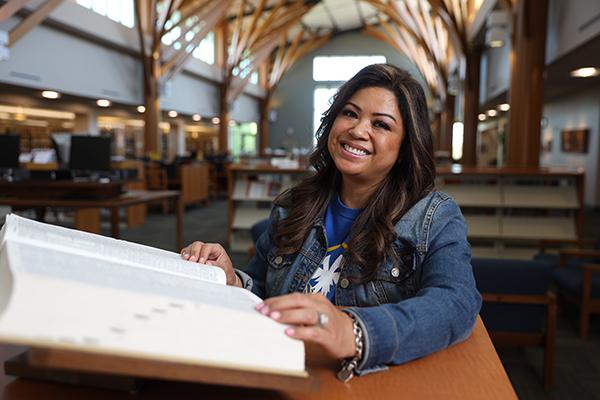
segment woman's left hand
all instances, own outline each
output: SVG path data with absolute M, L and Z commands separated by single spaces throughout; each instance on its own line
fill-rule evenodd
M 350 317 L 335 306 L 322 294 L 306 294 L 294 293 L 292 294 L 270 298 L 257 305 L 256 309 L 263 314 L 281 323 L 291 325 L 285 332 L 290 337 L 305 341 L 319 344 L 332 356 L 339 359 L 355 356 L 355 341 L 353 329 L 353 323 Z

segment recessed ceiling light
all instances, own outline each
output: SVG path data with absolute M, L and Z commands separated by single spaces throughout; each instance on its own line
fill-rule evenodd
M 201 115 L 197 114 L 194 114 L 192 117 L 193 120 L 196 121 L 200 121 L 202 119 Z
M 145 106 L 141 105 L 137 107 L 138 114 L 139 113 L 144 113 L 146 110 Z
M 168 116 L 172 118 L 174 118 L 178 116 L 178 115 L 177 111 L 173 110 L 172 110 L 168 112 Z
M 583 78 L 588 77 L 592 77 L 600 75 L 600 69 L 595 67 L 584 67 L 572 71 L 571 74 L 572 77 L 579 77 Z
M 58 92 L 49 90 L 44 90 L 46 91 L 42 91 L 42 97 L 49 99 L 56 99 L 60 98 L 60 94 Z
M 499 110 L 502 111 L 506 111 L 510 110 L 510 105 L 506 103 L 502 104 L 501 103 L 498 107 Z
M 220 118 L 218 117 L 213 117 L 211 120 L 212 123 L 215 124 L 215 125 L 220 123 Z
M 487 118 L 485 114 L 484 113 L 480 113 L 479 115 L 478 113 L 478 120 L 481 121 L 485 121 Z
M 106 99 L 100 99 L 96 101 L 96 104 L 100 107 L 110 107 L 111 103 L 112 102 Z
M 493 109 L 491 109 L 487 111 L 487 114 L 489 117 L 493 117 L 497 115 L 497 111 Z

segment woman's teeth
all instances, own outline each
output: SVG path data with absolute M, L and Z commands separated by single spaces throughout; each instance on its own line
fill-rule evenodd
M 345 150 L 351 153 L 356 155 L 363 156 L 368 154 L 366 151 L 354 148 L 347 144 L 344 144 L 343 147 Z

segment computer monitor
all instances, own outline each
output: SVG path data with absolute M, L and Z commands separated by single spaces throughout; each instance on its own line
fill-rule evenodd
M 20 134 L 0 134 L 0 169 L 15 169 L 19 168 L 20 140 Z
M 73 135 L 71 139 L 69 155 L 69 169 L 76 171 L 98 172 L 103 171 L 109 171 L 111 168 L 110 158 L 111 150 L 111 137 L 106 136 Z

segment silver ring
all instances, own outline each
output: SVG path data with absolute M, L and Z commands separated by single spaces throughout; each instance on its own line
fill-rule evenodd
M 329 317 L 327 314 L 319 312 L 317 312 L 318 317 L 317 320 L 317 325 L 323 328 L 326 326 L 329 321 Z

